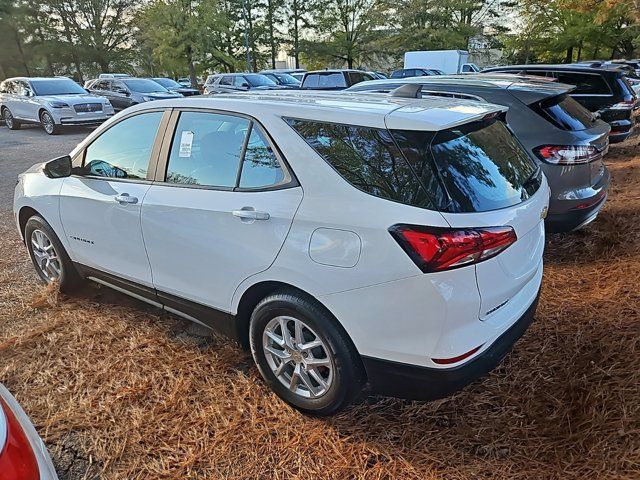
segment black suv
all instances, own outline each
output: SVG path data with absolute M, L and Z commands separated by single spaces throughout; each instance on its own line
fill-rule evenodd
M 303 78 L 301 87 L 304 89 L 319 90 L 342 90 L 363 81 L 376 80 L 374 76 L 364 71 L 347 69 L 338 69 L 336 70 L 325 70 L 306 72 Z
M 575 85 L 576 89 L 571 93 L 572 97 L 592 112 L 598 112 L 603 120 L 611 125 L 610 143 L 615 143 L 623 141 L 633 134 L 640 117 L 640 107 L 637 96 L 625 76 L 624 70 L 615 66 L 595 66 L 579 64 L 567 65 L 524 65 L 497 67 L 484 70 L 481 74 L 500 72 L 542 76 L 556 79 L 562 83 Z

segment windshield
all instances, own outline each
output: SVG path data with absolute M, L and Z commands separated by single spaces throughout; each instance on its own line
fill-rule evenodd
M 31 84 L 33 88 L 35 95 L 41 96 L 50 95 L 67 95 L 82 94 L 86 95 L 88 93 L 82 87 L 73 81 L 67 78 L 59 78 L 61 79 L 31 80 Z
M 277 84 L 264 75 L 260 74 L 248 74 L 243 77 L 248 81 L 250 85 L 254 87 L 263 86 L 274 86 Z
M 280 73 L 278 74 L 274 74 L 281 84 L 286 85 L 300 85 L 300 81 L 293 77 L 292 75 L 284 73 Z
M 131 91 L 141 93 L 150 93 L 157 92 L 161 93 L 168 92 L 165 88 L 154 81 L 149 79 L 132 79 L 128 80 L 123 80 L 123 82 Z
M 167 78 L 153 78 L 153 82 L 154 81 L 159 84 L 166 88 L 182 88 L 182 85 L 181 85 L 177 82 L 171 79 Z
M 443 205 L 443 210 L 456 213 L 490 211 L 515 205 L 527 199 L 538 190 L 541 180 L 539 170 L 513 135 L 502 122 L 495 118 L 490 120 L 474 122 L 438 132 L 404 131 L 391 131 L 405 156 L 424 183 L 421 172 L 428 172 L 424 165 L 432 162 L 440 178 L 448 196 L 448 205 Z

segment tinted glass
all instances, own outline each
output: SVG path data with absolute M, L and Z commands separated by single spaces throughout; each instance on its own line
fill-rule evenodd
M 259 129 L 254 124 L 251 130 L 243 163 L 239 187 L 244 188 L 251 188 L 264 187 L 280 183 L 285 178 L 282 169 L 267 140 Z
M 539 176 L 535 175 L 539 170 L 511 133 L 502 122 L 494 119 L 489 121 L 477 122 L 438 132 L 433 136 L 427 132 L 392 132 L 405 154 L 417 171 L 426 161 L 426 157 L 431 156 L 449 197 L 450 203 L 445 210 L 453 212 L 473 212 L 488 211 L 507 207 L 517 204 L 530 197 L 539 187 Z
M 250 84 L 244 76 L 237 76 L 233 77 L 233 85 L 237 87 L 246 87 L 250 85 Z
M 416 178 L 407 161 L 395 144 L 389 132 L 383 129 L 291 119 L 286 120 L 309 145 L 343 177 L 352 185 L 365 192 L 375 196 L 419 207 L 430 208 L 432 203 L 425 189 Z
M 167 78 L 155 78 L 151 79 L 153 80 L 161 85 L 166 88 L 182 88 L 182 85 L 181 85 L 177 82 L 171 79 Z
M 559 82 L 577 86 L 576 89 L 572 94 L 611 94 L 611 91 L 607 83 L 601 75 L 597 74 L 587 74 L 572 72 L 554 72 L 554 76 L 558 79 Z
M 280 84 L 285 85 L 300 85 L 300 81 L 296 79 L 296 78 L 289 74 L 284 73 L 280 73 L 276 75 L 275 76 Z
M 174 135 L 167 168 L 166 181 L 170 183 L 235 188 L 242 150 L 249 125 L 249 121 L 244 118 L 211 113 L 197 112 L 183 112 L 180 116 Z
M 123 82 L 131 91 L 140 93 L 167 92 L 167 90 L 156 82 L 152 80 L 146 79 L 130 79 Z
M 401 78 L 404 76 L 402 70 L 396 70 L 395 72 L 394 70 L 390 76 L 390 78 Z
M 112 178 L 135 179 L 146 179 L 148 165 L 158 126 L 163 114 L 162 112 L 150 112 L 128 118 L 114 125 L 99 136 L 86 150 L 84 161 L 84 174 Z
M 260 74 L 249 74 L 244 76 L 250 85 L 255 87 L 258 86 L 273 86 L 277 84 L 274 81 L 264 75 Z
M 232 85 L 233 83 L 233 77 L 229 76 L 224 76 L 220 81 L 219 83 L 222 85 Z
M 587 129 L 593 126 L 594 118 L 592 114 L 571 97 L 563 95 L 564 96 L 557 97 L 541 102 L 538 108 L 544 116 L 557 126 L 565 130 L 576 131 Z
M 59 95 L 82 94 L 88 93 L 79 85 L 70 79 L 61 78 L 59 79 L 35 80 L 31 80 L 35 95 Z

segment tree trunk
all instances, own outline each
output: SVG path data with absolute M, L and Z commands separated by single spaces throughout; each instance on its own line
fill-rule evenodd
M 193 60 L 193 50 L 191 45 L 187 45 L 186 50 L 188 65 L 189 75 L 191 86 L 194 88 L 198 88 L 197 78 L 196 75 L 195 66 Z
M 299 32 L 298 27 L 299 15 L 298 0 L 293 0 L 293 15 L 294 25 L 293 32 L 294 48 L 295 68 L 298 69 L 300 68 L 299 55 Z
M 566 54 L 565 63 L 571 63 L 573 60 L 573 51 L 574 47 L 572 46 L 568 48 Z
M 276 67 L 276 50 L 274 34 L 273 4 L 273 0 L 268 0 L 267 3 L 268 11 L 267 20 L 269 27 L 269 38 L 271 54 L 271 66 L 274 70 Z
M 17 29 L 14 29 L 14 37 L 18 50 L 20 57 L 21 62 L 25 70 L 27 76 L 31 76 L 31 74 L 25 58 L 24 52 L 22 46 L 19 33 Z
M 577 55 L 577 62 L 580 62 L 582 57 L 583 41 L 583 39 L 581 39 L 579 43 Z

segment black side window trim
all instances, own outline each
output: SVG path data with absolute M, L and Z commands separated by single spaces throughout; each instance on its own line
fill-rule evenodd
M 300 186 L 299 182 L 281 150 L 268 131 L 261 122 L 249 115 L 236 112 L 203 108 L 174 108 L 165 130 L 160 149 L 153 183 L 176 188 L 198 189 L 218 191 L 249 192 L 260 192 L 281 190 Z M 246 119 L 250 124 L 245 138 L 238 167 L 239 171 L 236 180 L 236 187 L 226 187 L 202 185 L 191 185 L 167 182 L 166 178 L 173 139 L 178 125 L 180 113 L 191 112 L 217 114 L 237 117 Z M 250 133 L 255 124 L 266 139 L 283 171 L 286 180 L 274 185 L 252 188 L 238 186 Z

